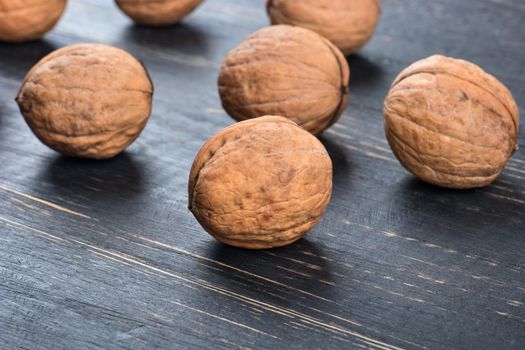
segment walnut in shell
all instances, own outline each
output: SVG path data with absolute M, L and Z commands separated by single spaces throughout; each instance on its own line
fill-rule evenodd
M 53 28 L 63 13 L 66 5 L 66 0 L 0 0 L 0 41 L 15 42 L 24 42 L 38 39 Z
M 189 181 L 189 208 L 203 227 L 218 240 L 234 246 L 253 249 L 259 249 L 283 246 L 298 240 L 320 221 L 331 196 L 332 184 L 332 163 L 323 145 L 313 136 L 288 119 L 274 116 L 266 116 L 237 123 L 221 131 L 209 139 L 199 151 L 192 166 Z
M 102 159 L 112 157 L 119 153 L 135 140 L 143 129 L 151 112 L 153 86 L 145 68 L 138 60 L 123 50 L 108 46 L 95 44 L 81 44 L 66 47 L 55 51 L 45 57 L 32 68 L 27 75 L 16 99 L 26 121 L 36 136 L 45 144 L 56 151 L 68 156 Z
M 450 188 L 472 188 L 485 186 L 493 181 L 502 171 L 511 155 L 517 148 L 517 139 L 519 120 L 518 108 L 509 90 L 495 78 L 473 64 L 465 61 L 442 56 L 433 56 L 415 63 L 403 71 L 395 80 L 385 101 L 384 108 L 385 133 L 392 150 L 403 166 L 416 176 L 429 183 Z
M 289 118 L 316 136 L 334 123 L 339 117 L 347 104 L 348 96 L 349 67 L 342 53 L 330 42 L 310 30 L 286 25 L 279 25 L 261 29 L 248 37 L 246 41 L 229 53 L 220 70 L 218 82 L 220 95 L 224 109 L 238 121 L 268 115 L 279 115 Z
M 176 24 L 184 17 L 193 11 L 203 0 L 126 0 L 115 0 L 120 9 L 138 24 L 149 26 L 164 26 Z
M 331 41 L 346 55 L 355 53 L 369 41 L 375 31 L 381 11 L 380 0 L 266 0 L 267 10 L 272 24 L 288 24 L 307 28 L 316 32 Z

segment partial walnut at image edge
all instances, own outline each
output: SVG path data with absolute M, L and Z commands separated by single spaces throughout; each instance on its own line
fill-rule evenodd
M 25 120 L 33 132 L 45 145 L 66 156 L 99 159 L 110 158 L 118 154 L 137 138 L 148 121 L 152 106 L 153 85 L 145 68 L 140 61 L 121 49 L 99 44 L 79 44 L 62 48 L 53 52 L 38 62 L 27 74 L 16 99 Z
M 519 126 L 519 111 L 510 91 L 494 77 L 470 62 L 443 56 L 435 55 L 417 62 L 406 69 L 396 78 L 385 100 L 384 109 L 385 132 L 392 151 L 404 167 L 416 176 L 429 183 L 443 187 L 463 189 L 486 186 L 495 180 L 501 173 L 510 157 L 517 148 L 517 141 Z
M 219 241 L 233 246 L 252 249 L 263 249 L 288 245 L 301 238 L 320 221 L 329 202 L 332 191 L 332 162 L 325 148 L 318 139 L 288 119 L 276 116 L 266 116 L 233 124 L 213 136 L 202 146 L 196 156 L 191 169 L 188 185 L 188 207 L 205 230 Z
M 64 12 L 66 5 L 66 0 L 0 0 L 0 41 L 17 43 L 38 40 L 54 27 Z
M 342 51 L 345 56 L 356 53 L 371 39 L 377 27 L 381 11 L 381 0 L 266 0 L 267 11 L 272 25 L 287 24 L 306 28 L 316 32 L 329 40 Z
M 121 0 L 115 0 L 115 1 L 119 8 L 137 24 L 147 26 L 166 26 L 173 25 L 179 22 L 203 2 L 203 0 L 157 0 L 153 1 Z
M 343 54 L 331 43 L 314 32 L 307 29 L 285 25 L 277 25 L 261 29 L 251 35 L 242 43 L 228 54 L 221 66 L 218 81 L 219 93 L 223 107 L 230 116 L 239 121 L 267 115 L 279 115 L 290 119 L 314 135 L 318 135 L 337 121 L 348 103 L 348 87 L 350 76 L 350 70 Z

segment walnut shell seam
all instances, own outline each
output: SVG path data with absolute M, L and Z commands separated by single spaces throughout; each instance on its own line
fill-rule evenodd
M 457 79 L 471 84 L 491 95 L 497 101 L 502 105 L 507 112 L 514 126 L 514 130 L 516 135 L 517 135 L 519 131 L 519 127 L 514 115 L 507 105 L 496 95 L 490 90 L 478 84 L 473 81 L 460 76 L 456 74 L 452 74 L 446 71 L 442 70 L 436 70 L 432 71 L 426 70 L 416 70 L 410 74 L 406 75 L 401 78 L 396 79 L 392 85 L 392 88 L 396 86 L 401 82 L 413 76 L 420 74 L 429 74 L 435 76 L 439 74 L 452 77 Z M 480 102 L 484 107 L 502 118 L 501 114 L 488 107 L 484 105 Z M 516 151 L 518 145 L 516 141 Z

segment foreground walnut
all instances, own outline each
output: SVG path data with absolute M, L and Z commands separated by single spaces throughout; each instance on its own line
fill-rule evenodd
M 63 13 L 66 5 L 66 0 L 0 0 L 0 41 L 15 42 L 21 42 L 35 40 L 40 38 L 54 27 Z
M 324 147 L 317 139 L 288 119 L 274 116 L 266 116 L 235 124 L 221 131 L 209 139 L 197 154 L 192 167 L 189 180 L 189 208 L 204 228 L 219 241 L 238 247 L 257 249 L 283 246 L 298 240 L 320 221 L 331 196 L 332 182 L 332 166 L 331 161 Z
M 267 9 L 272 24 L 286 24 L 300 26 L 314 31 L 331 41 L 346 55 L 355 53 L 369 41 L 375 31 L 381 11 L 380 0 L 266 0 Z
M 281 115 L 292 120 L 316 136 L 334 123 L 340 116 L 348 101 L 348 92 L 349 70 L 347 62 L 339 50 L 328 41 L 312 31 L 296 27 L 281 25 L 262 29 L 248 37 L 246 41 L 229 53 L 221 68 L 218 82 L 220 95 L 224 109 L 237 121 L 267 115 Z
M 389 143 L 395 155 L 408 170 L 426 182 L 449 188 L 468 188 L 481 187 L 490 183 L 500 174 L 509 158 L 517 148 L 517 137 L 519 121 L 519 113 L 518 108 L 509 90 L 496 79 L 472 63 L 442 56 L 433 56 L 415 63 L 403 71 L 395 80 L 385 101 L 384 108 L 385 131 Z
M 119 0 L 115 0 L 120 9 L 138 24 L 150 26 L 163 26 L 176 24 L 184 17 L 194 10 L 203 0 Z
M 100 159 L 113 157 L 135 140 L 143 129 L 150 115 L 153 87 L 145 68 L 139 61 L 125 51 L 104 45 L 90 44 L 83 44 L 66 47 L 55 51 L 44 58 L 33 67 L 27 75 L 16 99 L 27 123 L 38 138 L 49 147 L 67 156 L 83 157 Z

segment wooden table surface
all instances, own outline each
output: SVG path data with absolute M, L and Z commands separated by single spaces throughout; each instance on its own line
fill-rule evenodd
M 501 177 L 488 188 L 465 191 L 446 190 L 426 185 L 408 174 L 391 154 L 383 133 L 382 102 L 395 75 L 412 62 L 437 52 L 471 60 L 496 76 L 511 89 L 519 105 L 525 109 L 525 5 L 522 0 L 384 0 L 381 21 L 375 38 L 357 55 L 351 58 L 350 103 L 341 120 L 321 137 L 334 162 L 334 195 L 323 221 L 305 238 L 288 247 L 265 251 L 247 251 L 218 244 L 200 227 L 187 209 L 187 178 L 194 155 L 206 138 L 233 122 L 221 108 L 216 85 L 218 69 L 225 55 L 251 32 L 269 24 L 262 0 L 208 0 L 180 25 L 165 29 L 136 28 L 109 0 L 71 0 L 62 22 L 41 41 L 20 45 L 0 45 L 0 349 L 126 349 L 183 348 L 202 349 L 235 348 L 288 349 L 325 348 L 418 349 L 525 349 L 525 151 L 515 153 Z M 100 42 L 123 48 L 145 61 L 155 85 L 153 114 L 142 136 L 123 154 L 109 161 L 64 159 L 38 142 L 22 119 L 14 100 L 24 74 L 38 59 L 56 48 L 79 42 Z M 525 129 L 521 126 L 520 147 L 525 150 Z

